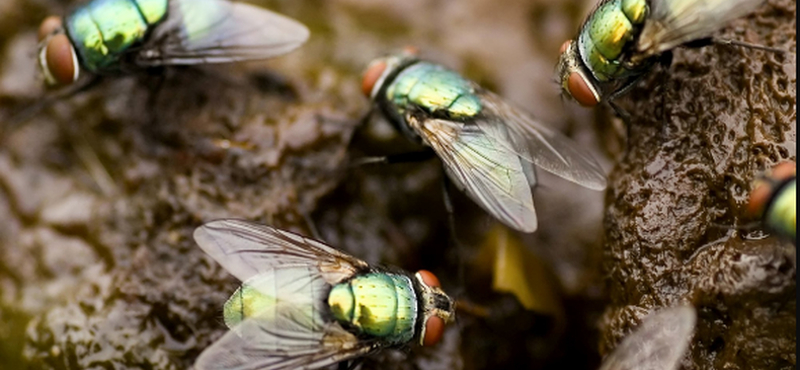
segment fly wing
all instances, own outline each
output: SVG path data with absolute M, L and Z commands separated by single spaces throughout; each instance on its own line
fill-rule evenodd
M 600 370 L 675 370 L 689 345 L 696 320 L 696 313 L 694 308 L 689 306 L 680 306 L 664 309 L 645 318 L 639 328 L 625 338 L 602 363 Z
M 232 326 L 229 332 L 205 350 L 197 359 L 195 369 L 289 369 L 322 367 L 350 358 L 366 354 L 379 346 L 373 342 L 360 340 L 356 336 L 345 330 L 336 321 L 326 321 L 326 297 L 330 287 L 316 271 L 310 271 L 307 266 L 291 266 L 280 266 L 273 270 L 257 275 L 245 282 L 241 290 L 247 290 L 246 297 L 241 297 L 233 307 L 245 319 Z M 248 306 L 239 309 L 239 304 Z
M 348 359 L 366 355 L 377 348 L 369 342 L 359 342 L 355 336 L 335 324 L 330 324 L 324 333 L 318 338 L 299 340 L 293 337 L 292 344 L 285 344 L 278 348 L 270 344 L 275 341 L 284 341 L 283 337 L 278 337 L 263 328 L 257 320 L 252 319 L 242 322 L 240 329 L 248 334 L 242 337 L 231 330 L 201 353 L 193 367 L 198 370 L 265 370 L 316 369 L 331 365 Z
M 288 53 L 303 44 L 309 38 L 309 31 L 304 25 L 292 19 L 253 5 L 225 0 L 170 0 L 167 19 L 155 27 L 149 42 L 142 47 L 136 58 L 136 63 L 143 66 L 199 64 L 204 63 L 220 63 L 268 58 Z
M 651 0 L 651 14 L 646 21 L 637 43 L 637 50 L 647 55 L 655 55 L 674 48 L 687 42 L 711 36 L 715 32 L 730 22 L 755 10 L 765 0 Z
M 606 177 L 602 169 L 591 154 L 581 149 L 578 144 L 563 135 L 544 126 L 528 115 L 507 103 L 500 97 L 488 91 L 482 91 L 479 95 L 483 104 L 484 110 L 482 117 L 475 120 L 476 125 L 488 136 L 492 137 L 494 142 L 513 152 L 526 161 L 533 163 L 538 167 L 562 178 L 593 190 L 603 190 L 607 185 Z M 476 90 L 481 91 L 477 86 Z
M 194 233 L 194 238 L 198 245 L 228 271 L 243 282 L 258 274 L 270 271 L 280 266 L 295 265 L 311 266 L 317 270 L 328 284 L 335 284 L 358 272 L 369 268 L 368 263 L 337 250 L 320 242 L 300 236 L 296 234 L 243 220 L 228 219 L 209 222 L 197 228 Z
M 458 187 L 463 190 L 477 203 L 490 214 L 508 226 L 524 232 L 533 232 L 538 228 L 531 189 L 535 184 L 535 175 L 532 167 L 520 160 L 516 153 L 497 143 L 495 139 L 487 135 L 477 126 L 459 122 L 436 119 L 419 119 L 410 114 L 405 118 L 441 159 L 449 176 Z

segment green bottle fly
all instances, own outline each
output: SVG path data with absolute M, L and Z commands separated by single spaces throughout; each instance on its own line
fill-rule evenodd
M 118 74 L 156 66 L 219 63 L 268 58 L 289 52 L 305 42 L 309 34 L 307 28 L 296 21 L 253 5 L 225 0 L 92 0 L 79 6 L 63 18 L 52 16 L 44 20 L 40 27 L 39 64 L 48 85 L 66 85 L 77 81 L 82 70 L 91 74 Z
M 548 128 L 527 114 L 457 73 L 440 65 L 418 59 L 412 52 L 374 60 L 367 69 L 362 80 L 362 91 L 369 96 L 386 119 L 409 139 L 430 148 L 442 161 L 449 179 L 487 212 L 506 225 L 522 232 L 534 232 L 538 226 L 533 202 L 532 188 L 537 184 L 535 166 L 565 179 L 594 190 L 604 189 L 606 185 L 604 172 L 592 157 L 571 140 Z
M 401 347 L 416 341 L 423 345 L 434 345 L 441 337 L 446 323 L 453 319 L 454 303 L 441 289 L 438 279 L 430 272 L 422 270 L 413 275 L 400 271 L 392 272 L 372 267 L 362 261 L 321 243 L 284 231 L 240 220 L 220 220 L 205 224 L 195 231 L 194 237 L 200 247 L 243 283 L 224 305 L 223 315 L 230 332 L 206 349 L 195 362 L 195 369 L 238 369 L 246 365 L 265 370 L 293 368 L 316 369 L 374 352 L 383 348 Z
M 556 71 L 556 78 L 561 83 L 562 94 L 585 106 L 593 106 L 605 101 L 610 101 L 628 91 L 657 61 L 668 65 L 671 60 L 671 49 L 691 43 L 701 46 L 710 42 L 712 34 L 733 20 L 752 12 L 764 0 L 602 0 L 583 23 L 575 39 L 567 41 L 562 45 Z

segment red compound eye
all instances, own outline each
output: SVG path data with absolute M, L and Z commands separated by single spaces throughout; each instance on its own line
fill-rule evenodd
M 383 74 L 387 66 L 386 62 L 384 60 L 380 60 L 372 63 L 365 72 L 363 76 L 362 83 L 362 91 L 365 96 L 369 97 L 374 87 L 374 86 Z
M 782 162 L 773 168 L 772 172 L 770 176 L 776 180 L 781 181 L 785 180 L 793 176 L 795 176 L 796 172 L 796 164 L 793 162 Z
M 575 100 L 582 105 L 589 107 L 597 105 L 599 103 L 592 90 L 583 76 L 576 72 L 571 72 L 568 78 L 567 85 L 567 89 Z
M 423 346 L 430 346 L 434 345 L 440 341 L 443 335 L 444 329 L 445 324 L 443 319 L 438 316 L 432 316 L 426 321 L 425 328 L 425 334 L 422 342 Z
M 429 271 L 425 270 L 419 270 L 417 273 L 425 284 L 430 287 L 441 287 L 440 281 L 439 280 L 434 274 Z
M 57 34 L 51 37 L 46 46 L 45 56 L 47 68 L 57 84 L 65 85 L 74 82 L 77 78 L 77 68 L 80 68 L 75 63 L 74 51 L 70 41 L 65 34 Z
M 47 36 L 54 34 L 58 29 L 62 28 L 62 19 L 57 16 L 50 16 L 45 18 L 40 25 L 38 32 L 38 39 L 41 43 Z
M 756 181 L 754 190 L 751 192 L 749 200 L 747 207 L 747 211 L 750 215 L 755 216 L 760 216 L 767 202 L 768 202 L 772 192 L 772 188 L 768 182 L 762 181 Z
M 772 196 L 773 190 L 772 184 L 768 181 L 761 180 L 757 180 L 754 185 L 754 188 L 750 195 L 747 207 L 747 212 L 753 216 L 760 216 L 763 212 L 765 207 Z M 796 164 L 792 162 L 784 162 L 774 167 L 768 177 L 778 181 L 782 181 L 796 175 Z

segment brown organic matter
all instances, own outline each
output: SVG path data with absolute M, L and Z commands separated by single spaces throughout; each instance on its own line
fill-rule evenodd
M 689 369 L 788 369 L 796 367 L 796 288 L 795 249 L 790 243 L 754 230 L 746 214 L 746 204 L 755 176 L 778 162 L 796 159 L 796 1 L 773 0 L 759 9 L 754 15 L 736 21 L 716 36 L 786 49 L 786 55 L 718 44 L 699 49 L 677 49 L 671 68 L 658 68 L 621 102 L 633 117 L 627 149 L 610 176 L 611 184 L 606 196 L 604 265 L 611 302 L 604 314 L 601 347 L 605 353 L 650 310 L 687 301 L 697 306 L 699 314 L 698 326 L 683 368 Z

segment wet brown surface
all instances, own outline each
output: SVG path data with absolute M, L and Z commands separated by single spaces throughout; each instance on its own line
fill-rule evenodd
M 313 38 L 298 52 L 264 63 L 194 69 L 169 69 L 165 75 L 113 78 L 90 90 L 52 105 L 13 131 L 0 130 L 0 363 L 33 368 L 187 368 L 204 347 L 224 333 L 220 308 L 238 282 L 193 244 L 190 233 L 202 222 L 222 217 L 248 218 L 310 235 L 314 224 L 324 240 L 367 261 L 435 272 L 453 295 L 490 308 L 490 317 L 462 313 L 437 348 L 382 352 L 364 361 L 363 369 L 596 368 L 599 361 L 597 324 L 606 306 L 602 269 L 608 270 L 607 288 L 612 304 L 605 312 L 601 350 L 607 349 L 649 309 L 684 299 L 700 307 L 700 322 L 687 367 L 780 368 L 795 364 L 794 268 L 785 248 L 771 239 L 755 242 L 711 225 L 739 223 L 751 178 L 766 164 L 795 155 L 795 59 L 721 47 L 677 52 L 667 85 L 669 126 L 647 117 L 660 117 L 659 72 L 624 101 L 636 119 L 629 152 L 612 172 L 605 226 L 606 244 L 601 244 L 603 195 L 545 176 L 535 195 L 541 230 L 523 238 L 525 245 L 551 267 L 565 312 L 565 327 L 558 326 L 552 317 L 524 312 L 511 296 L 492 293 L 490 278 L 471 260 L 493 222 L 463 195 L 455 194 L 457 231 L 464 248 L 458 252 L 449 245 L 438 161 L 345 169 L 351 157 L 405 152 L 411 147 L 377 119 L 362 129 L 355 129 L 370 106 L 360 94 L 359 74 L 370 60 L 408 44 L 417 45 L 427 57 L 461 71 L 594 149 L 601 140 L 610 155 L 621 153 L 612 136 L 587 123 L 595 116 L 607 123 L 608 116 L 561 103 L 551 76 L 560 43 L 572 34 L 592 3 L 509 1 L 409 1 L 340 0 L 334 1 L 272 1 L 265 4 L 308 24 Z M 66 9 L 67 2 L 10 0 L 0 3 L 0 121 L 6 121 L 41 95 L 33 63 L 37 21 Z M 763 9 L 762 17 L 736 23 L 750 41 L 794 48 L 794 2 Z M 464 281 L 457 276 L 461 259 L 469 261 Z M 599 158 L 606 169 L 613 167 L 609 158 Z
M 610 273 L 607 279 L 611 303 L 603 318 L 601 349 L 606 350 L 651 309 L 689 301 L 699 309 L 698 325 L 689 357 L 682 363 L 686 369 L 782 369 L 795 367 L 796 317 L 795 251 L 791 244 L 773 237 L 757 241 L 764 235 L 754 231 L 738 231 L 724 225 L 746 225 L 754 221 L 743 216 L 752 180 L 762 170 L 780 161 L 796 159 L 795 1 L 771 1 L 752 17 L 737 21 L 719 35 L 793 51 L 789 55 L 778 55 L 734 47 L 714 46 L 696 50 L 677 50 L 668 74 L 661 68 L 623 100 L 635 123 L 631 130 L 630 148 L 610 175 L 611 189 L 606 195 L 604 268 Z

